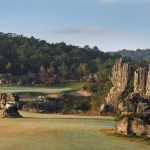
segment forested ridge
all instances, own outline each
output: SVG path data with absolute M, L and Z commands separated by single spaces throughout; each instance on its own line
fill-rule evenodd
M 9 33 L 6 34 L 1 32 L 0 35 L 0 73 L 10 73 L 13 75 L 27 75 L 30 73 L 38 74 L 43 71 L 51 72 L 59 74 L 65 78 L 78 79 L 83 75 L 87 73 L 93 73 L 97 72 L 99 68 L 99 64 L 101 64 L 111 60 L 115 60 L 116 56 L 111 56 L 110 54 L 100 51 L 96 46 L 92 48 L 91 49 L 88 45 L 82 48 L 77 46 L 70 45 L 66 45 L 64 42 L 52 44 L 49 43 L 44 40 L 40 40 L 33 37 L 33 36 L 29 38 L 22 35 L 20 35 Z
M 150 49 L 144 49 L 146 50 L 142 49 L 137 49 L 136 51 L 132 50 L 128 50 L 124 49 L 116 52 L 110 52 L 111 55 L 115 55 L 113 54 L 117 55 L 115 54 L 117 53 L 123 57 L 127 57 L 132 59 L 135 60 L 143 60 L 150 61 Z

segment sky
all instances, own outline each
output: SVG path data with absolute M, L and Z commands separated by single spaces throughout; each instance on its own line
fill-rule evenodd
M 0 0 L 0 32 L 21 34 L 25 36 L 29 37 L 33 36 L 38 39 L 45 40 L 50 43 L 64 42 L 68 44 L 76 45 L 82 47 L 88 44 L 91 48 L 97 45 L 99 49 L 103 51 L 115 51 L 125 49 L 133 50 L 150 48 L 150 0 Z

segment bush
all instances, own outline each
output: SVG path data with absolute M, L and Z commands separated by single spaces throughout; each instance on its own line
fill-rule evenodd
M 105 99 L 109 91 L 112 86 L 112 83 L 109 81 L 107 82 L 103 85 L 98 88 L 97 92 L 93 94 L 92 99 L 92 104 L 91 102 L 92 108 L 92 109 L 96 110 L 100 110 L 99 109 L 101 105 L 106 103 L 106 100 Z
M 91 108 L 90 104 L 87 103 L 89 102 L 79 102 L 81 103 L 74 104 L 73 109 L 75 110 L 79 110 L 86 111 L 90 109 Z

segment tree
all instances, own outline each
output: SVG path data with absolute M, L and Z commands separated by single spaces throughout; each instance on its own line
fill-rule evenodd
M 88 69 L 87 68 L 87 64 L 85 63 L 80 63 L 80 64 L 77 69 L 78 74 L 79 74 L 81 80 L 81 77 L 87 73 Z
M 64 64 L 62 65 L 58 68 L 60 72 L 64 79 L 65 79 L 68 74 L 69 74 L 69 70 L 67 66 L 67 65 Z
M 94 46 L 93 49 L 95 51 L 99 51 L 99 48 L 96 46 Z
M 98 57 L 95 61 L 96 66 L 97 70 L 100 70 L 100 67 L 102 63 L 100 59 Z
M 84 49 L 89 50 L 91 49 L 89 45 L 85 45 L 84 48 Z
M 47 69 L 47 73 L 51 76 L 53 76 L 55 72 L 55 70 L 53 66 L 49 66 Z
M 41 78 L 41 81 L 44 82 L 45 82 L 47 76 L 45 67 L 42 65 L 40 66 L 40 70 L 39 74 Z
M 9 72 L 11 70 L 11 66 L 12 66 L 10 62 L 8 62 L 5 66 L 6 70 Z

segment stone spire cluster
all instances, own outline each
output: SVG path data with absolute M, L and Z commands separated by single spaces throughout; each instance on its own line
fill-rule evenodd
M 134 91 L 127 96 L 124 100 L 120 101 L 119 100 L 119 96 L 122 96 L 129 86 L 129 82 L 131 81 L 131 67 L 126 63 L 124 63 L 122 59 L 118 59 L 120 60 L 117 60 L 113 68 L 110 77 L 111 82 L 112 80 L 113 86 L 107 96 L 106 99 L 107 104 L 102 104 L 100 110 L 100 114 L 105 115 L 109 114 L 114 113 L 114 108 L 118 108 L 121 112 L 120 116 L 118 116 L 119 121 L 117 121 L 116 128 L 118 133 L 124 134 L 126 135 L 131 134 L 135 134 L 138 136 L 143 136 L 150 137 L 150 85 L 150 66 L 148 70 L 144 67 L 139 67 L 134 73 Z
M 118 99 L 121 94 L 124 93 L 128 86 L 129 82 L 131 79 L 131 68 L 129 64 L 123 62 L 123 61 L 122 57 L 121 59 L 118 59 L 115 64 L 110 75 L 110 79 L 113 84 L 113 86 L 108 94 L 106 98 L 106 102 L 109 104 L 113 105 L 113 106 L 117 105 Z M 150 98 L 150 65 L 148 70 L 144 67 L 139 67 L 134 73 L 134 91 L 132 91 L 136 94 L 138 94 L 142 97 Z

